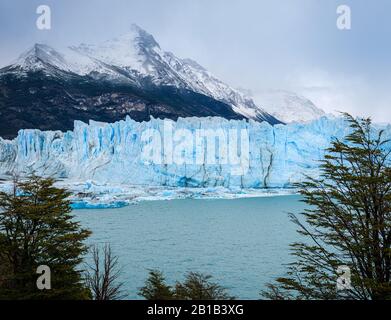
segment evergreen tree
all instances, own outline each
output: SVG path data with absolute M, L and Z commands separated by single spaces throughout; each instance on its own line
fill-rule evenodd
M 148 300 L 173 300 L 173 295 L 172 288 L 166 284 L 165 279 L 163 273 L 158 270 L 150 270 L 149 275 L 145 283 L 145 286 L 140 289 L 139 294 L 141 296 Z
M 78 222 L 72 220 L 70 203 L 68 199 L 70 193 L 54 186 L 54 180 L 41 178 L 34 175 L 23 181 L 15 181 L 12 193 L 0 192 L 0 259 L 6 267 L 0 279 L 0 298 L 5 299 L 83 299 L 91 297 L 89 291 L 82 283 L 81 271 L 78 267 L 82 260 L 82 256 L 87 249 L 83 242 L 91 233 L 81 228 Z M 49 266 L 51 273 L 51 290 L 38 290 L 36 281 L 39 276 L 36 269 L 41 265 Z
M 144 287 L 140 289 L 139 294 L 148 300 L 231 300 L 235 297 L 229 296 L 225 288 L 218 284 L 211 281 L 211 276 L 200 273 L 192 272 L 186 273 L 185 280 L 183 283 L 177 281 L 174 288 L 166 284 L 165 279 L 161 271 L 154 270 L 150 270 L 148 279 L 147 279 Z
M 350 132 L 343 141 L 335 140 L 327 150 L 325 158 L 321 164 L 321 178 L 307 178 L 305 182 L 298 185 L 305 202 L 310 206 L 300 214 L 301 218 L 291 214 L 292 221 L 299 227 L 298 231 L 306 240 L 292 244 L 293 255 L 297 260 L 288 266 L 287 276 L 277 279 L 276 283 L 268 285 L 268 290 L 262 294 L 271 299 L 363 299 L 367 300 L 391 299 L 391 191 L 390 142 L 383 137 L 383 131 L 376 132 L 372 126 L 370 119 L 355 119 L 349 115 L 344 114 L 351 128 Z
M 208 275 L 205 275 L 201 273 L 189 272 L 186 276 L 184 283 L 177 282 L 174 295 L 176 299 L 183 300 L 233 300 L 234 298 L 228 294 L 226 289 L 217 283 L 211 281 L 212 276 Z

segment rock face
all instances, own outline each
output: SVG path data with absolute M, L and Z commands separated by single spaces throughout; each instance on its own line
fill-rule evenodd
M 280 121 L 255 104 L 253 100 L 219 80 L 193 60 L 177 58 L 173 53 L 163 51 L 152 35 L 134 25 L 128 34 L 98 45 L 90 45 L 84 44 L 67 48 L 60 52 L 46 45 L 37 44 L 20 56 L 15 63 L 0 70 L 0 136 L 7 138 L 15 137 L 19 129 L 64 130 L 72 129 L 74 120 L 88 121 L 92 119 L 97 121 L 112 122 L 124 119 L 127 114 L 137 121 L 147 121 L 152 115 L 156 118 L 167 118 L 175 120 L 179 117 L 196 117 L 216 116 L 235 120 L 250 119 L 277 125 Z
M 302 180 L 303 174 L 318 175 L 318 161 L 323 157 L 324 151 L 333 137 L 342 138 L 347 132 L 346 123 L 341 119 L 329 119 L 325 117 L 307 124 L 271 125 L 265 122 L 227 120 L 219 118 L 179 118 L 176 122 L 153 119 L 147 122 L 137 122 L 129 118 L 125 120 L 110 124 L 91 121 L 89 125 L 77 121 L 73 130 L 65 133 L 58 131 L 21 130 L 13 141 L 0 139 L 0 175 L 16 173 L 21 174 L 34 171 L 39 175 L 53 176 L 71 181 L 82 181 L 91 180 L 101 184 L 112 183 L 135 185 L 194 187 L 210 187 L 221 186 L 233 188 L 276 188 L 291 187 L 292 183 Z M 248 134 L 249 144 L 248 148 L 249 152 L 248 157 L 241 155 L 241 163 L 245 168 L 242 174 L 234 173 L 232 163 L 222 163 L 219 158 L 220 153 L 216 151 L 216 161 L 213 165 L 208 161 L 201 163 L 195 161 L 197 144 L 194 139 L 195 132 L 200 129 L 209 130 L 227 137 L 229 132 L 245 130 Z M 163 142 L 167 123 L 177 132 L 190 134 L 189 138 L 176 140 L 173 144 L 173 148 L 180 153 L 185 149 L 185 163 L 170 162 L 155 163 L 145 158 L 145 151 L 148 147 L 164 156 L 165 147 Z M 144 137 L 149 132 L 156 134 L 162 143 L 156 140 L 151 145 L 151 139 Z M 387 137 L 391 137 L 391 125 L 385 128 Z M 386 147 L 391 149 L 390 143 Z

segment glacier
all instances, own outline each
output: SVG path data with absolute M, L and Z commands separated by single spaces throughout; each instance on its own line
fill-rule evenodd
M 20 130 L 17 137 L 11 141 L 0 138 L 0 174 L 4 189 L 14 175 L 24 176 L 33 173 L 58 179 L 59 183 L 68 187 L 82 199 L 88 199 L 87 203 L 74 201 L 74 208 L 93 207 L 112 207 L 123 206 L 136 199 L 195 197 L 219 197 L 258 196 L 262 194 L 274 194 L 272 190 L 289 190 L 306 175 L 315 176 L 319 174 L 319 163 L 333 138 L 343 138 L 350 129 L 343 118 L 323 117 L 308 123 L 296 123 L 272 126 L 266 122 L 228 120 L 216 117 L 202 118 L 180 118 L 176 121 L 150 118 L 150 121 L 138 122 L 128 118 L 114 123 L 104 123 L 92 121 L 88 124 L 75 120 L 73 131 L 43 131 L 30 129 Z M 197 129 L 230 131 L 246 129 L 249 135 L 248 171 L 241 175 L 232 174 L 231 164 L 196 164 L 154 163 L 146 162 L 142 155 L 147 142 L 142 139 L 143 133 L 152 129 L 164 135 L 164 125 L 167 120 L 175 130 L 186 129 L 193 133 Z M 382 125 L 387 137 L 391 137 L 391 125 Z M 194 147 L 191 141 L 180 141 L 190 148 Z M 391 149 L 389 142 L 387 148 Z

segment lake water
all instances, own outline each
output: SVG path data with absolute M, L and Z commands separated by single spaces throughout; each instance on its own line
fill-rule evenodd
M 177 280 L 183 280 L 183 276 L 188 270 L 211 274 L 214 280 L 228 288 L 230 294 L 243 299 L 261 299 L 259 292 L 263 289 L 266 283 L 285 273 L 286 268 L 283 264 L 289 263 L 292 259 L 289 253 L 289 244 L 298 239 L 295 225 L 289 220 L 288 212 L 297 213 L 305 207 L 298 196 L 278 196 L 270 197 L 229 200 L 188 200 L 148 201 L 118 209 L 92 210 L 75 210 L 74 214 L 84 227 L 89 229 L 93 232 L 88 244 L 97 244 L 111 243 L 114 253 L 118 256 L 123 269 L 122 278 L 129 299 L 142 299 L 137 294 L 139 288 L 143 285 L 148 273 L 148 269 L 158 269 L 164 272 L 168 283 L 172 284 Z

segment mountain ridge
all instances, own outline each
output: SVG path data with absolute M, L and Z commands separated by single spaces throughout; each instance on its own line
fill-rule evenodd
M 70 130 L 74 120 L 86 121 L 91 120 L 107 122 L 117 121 L 128 115 L 138 121 L 149 120 L 150 116 L 157 118 L 169 118 L 175 120 L 179 117 L 197 117 L 218 116 L 234 120 L 249 119 L 261 122 L 266 121 L 271 124 L 285 123 L 255 103 L 253 99 L 221 81 L 197 62 L 188 58 L 180 59 L 170 52 L 162 50 L 159 44 L 152 35 L 136 25 L 132 25 L 129 32 L 116 38 L 95 45 L 83 44 L 68 47 L 60 52 L 45 44 L 36 44 L 25 52 L 12 64 L 0 70 L 0 114 L 3 118 L 0 134 L 8 138 L 14 137 L 19 129 L 32 128 L 47 130 Z M 4 125 L 10 125 L 10 130 L 5 129 Z

